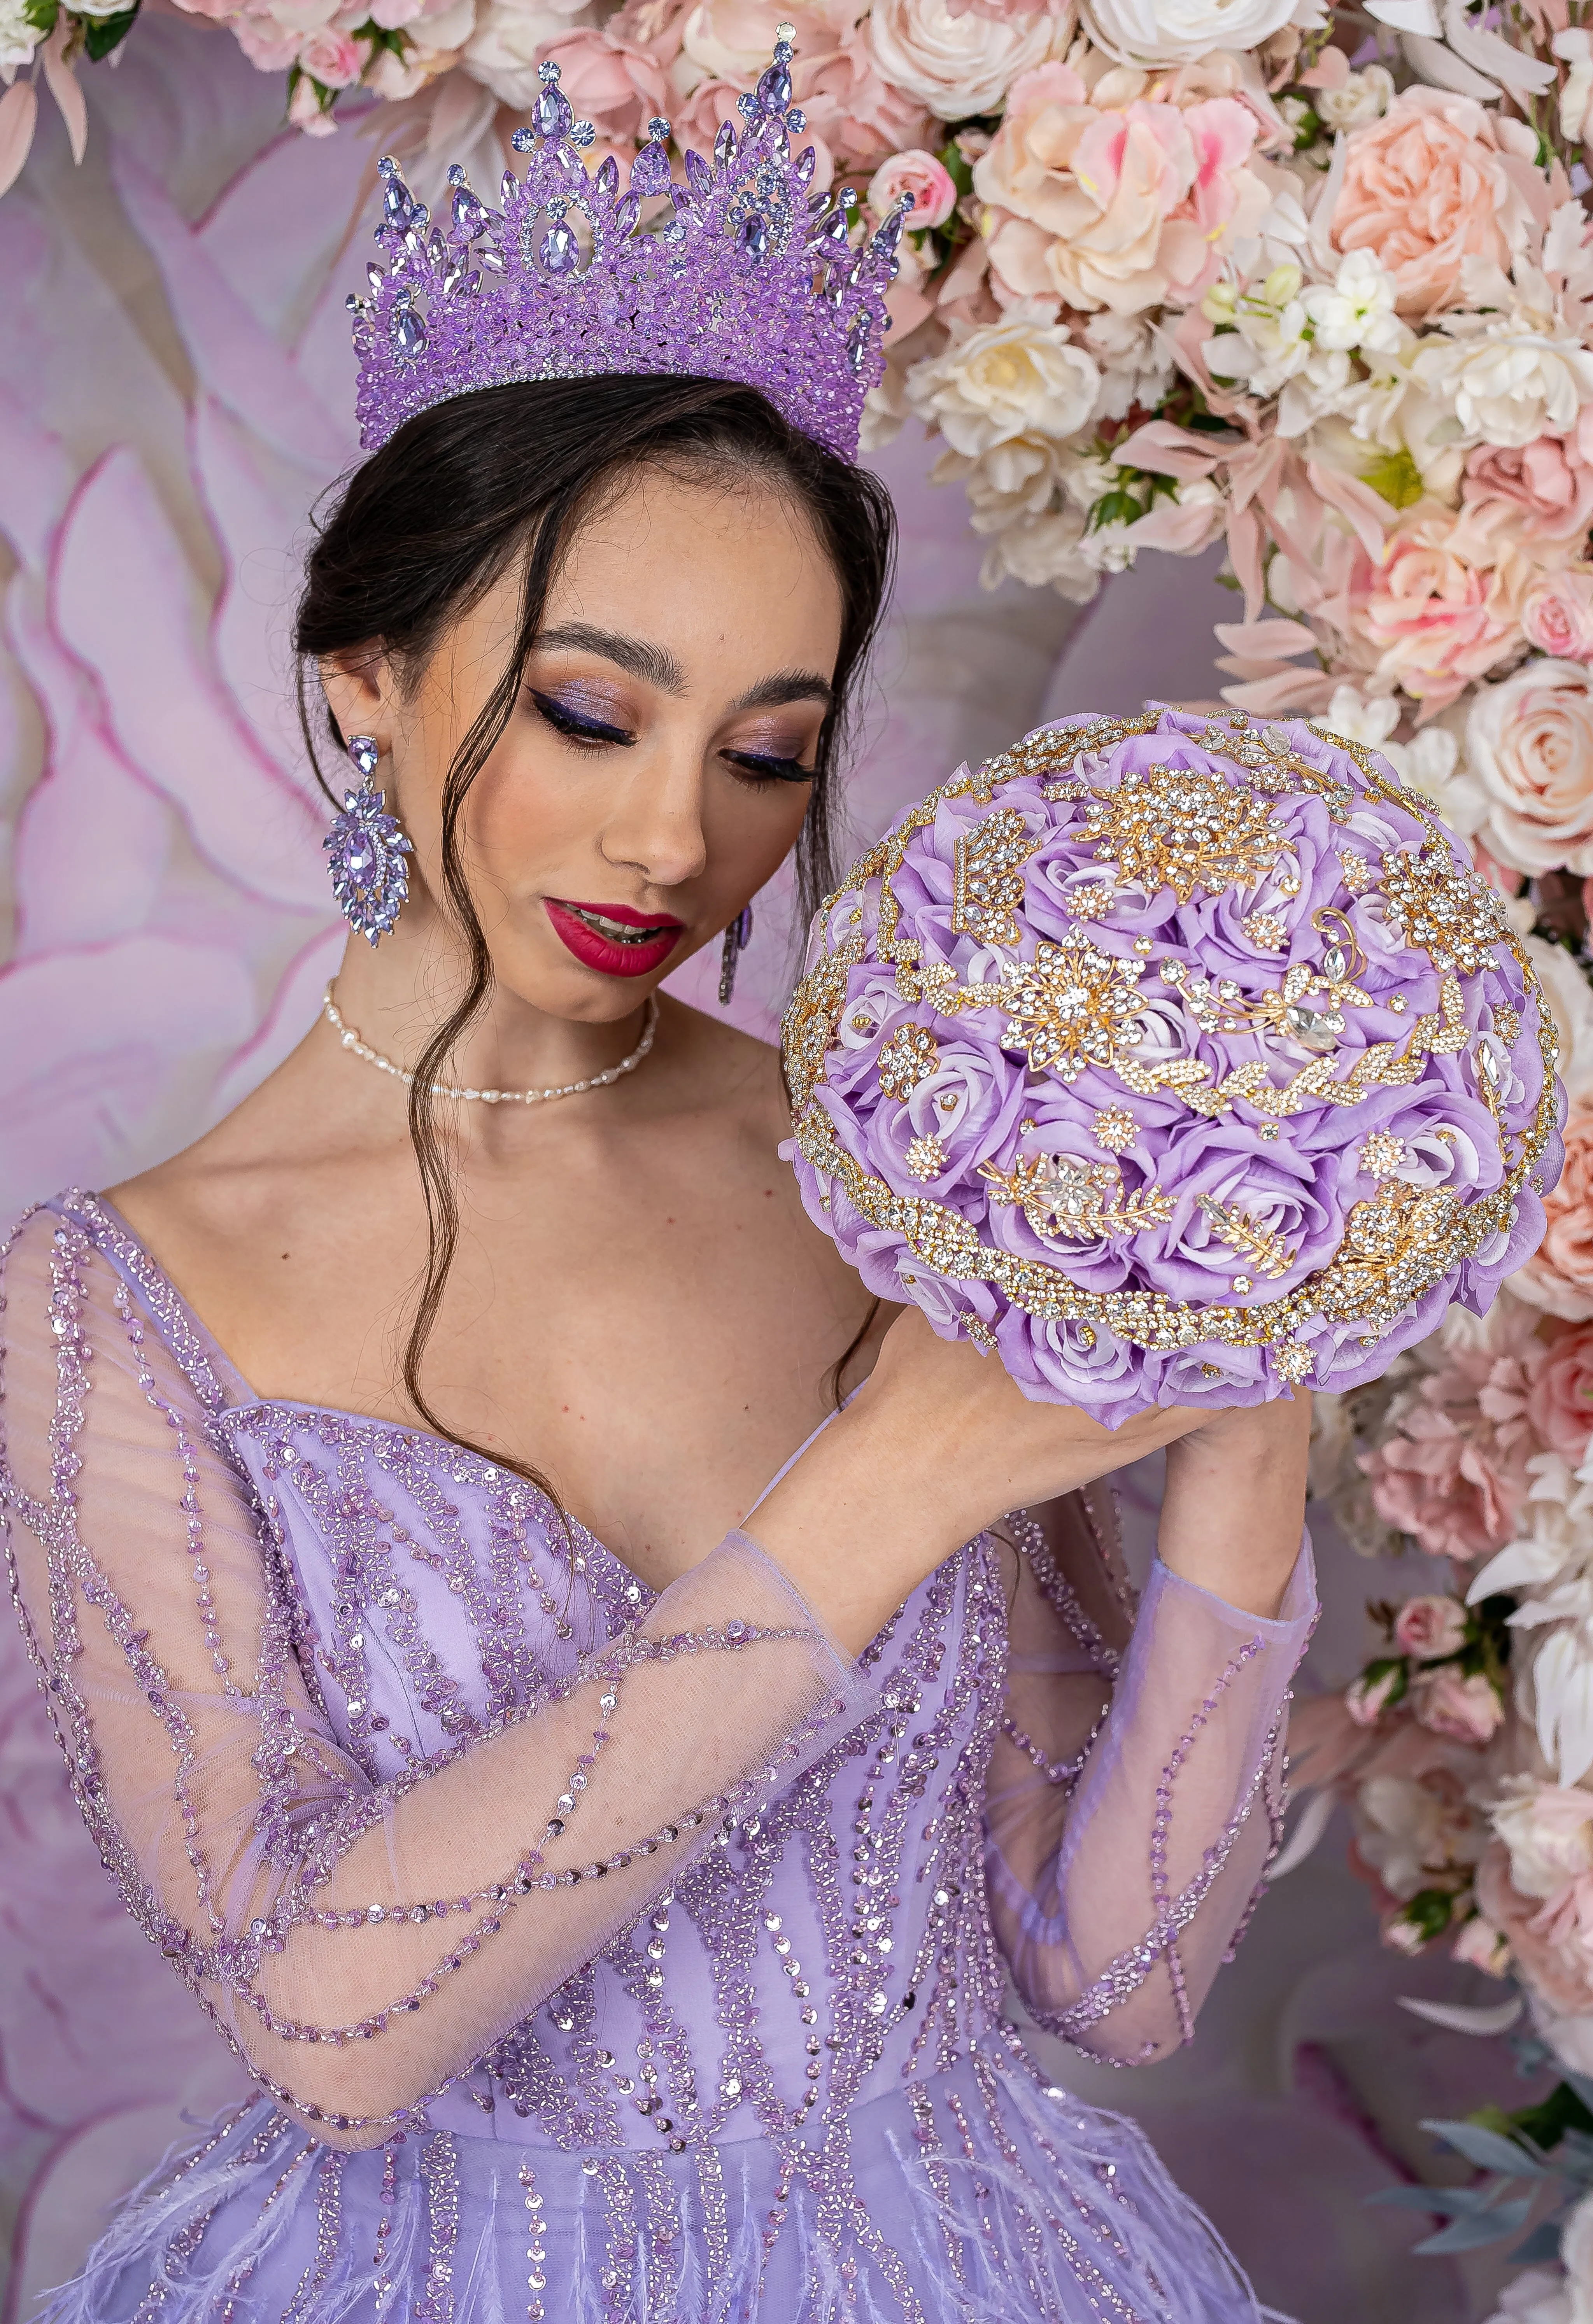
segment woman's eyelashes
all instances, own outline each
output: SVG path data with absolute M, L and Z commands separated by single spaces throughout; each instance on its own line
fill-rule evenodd
M 576 744 L 632 746 L 637 738 L 630 729 L 599 719 L 589 710 L 536 689 L 529 689 L 531 699 L 542 718 L 565 739 Z
M 810 782 L 815 779 L 816 769 L 803 764 L 794 752 L 783 755 L 752 752 L 727 747 L 720 754 L 727 763 L 755 781 Z
M 634 746 L 640 738 L 633 729 L 599 716 L 592 707 L 560 696 L 528 687 L 529 698 L 541 719 L 577 751 Z M 799 742 L 786 749 L 763 751 L 725 746 L 718 755 L 744 779 L 755 782 L 811 782 L 816 770 L 802 763 L 800 752 L 806 746 Z

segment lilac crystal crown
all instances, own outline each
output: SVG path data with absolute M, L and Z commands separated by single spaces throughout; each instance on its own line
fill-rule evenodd
M 513 146 L 531 158 L 523 179 L 504 172 L 501 210 L 489 209 L 452 166 L 451 222 L 445 227 L 412 197 L 391 157 L 382 159 L 384 216 L 375 233 L 388 263 L 368 263 L 369 297 L 348 297 L 359 374 L 357 409 L 364 447 L 374 452 L 416 413 L 474 390 L 522 381 L 611 374 L 671 374 L 729 380 L 760 390 L 789 421 L 846 461 L 856 458 L 864 397 L 882 374 L 885 293 L 910 195 L 866 244 L 857 239 L 856 196 L 810 193 L 816 151 L 792 152 L 806 121 L 792 106 L 790 27 L 782 25 L 772 64 L 739 105 L 743 127 L 721 127 L 711 161 L 688 151 L 683 185 L 673 180 L 667 148 L 670 124 L 654 119 L 623 194 L 612 155 L 590 176 L 581 156 L 593 141 L 592 124 L 575 121 L 555 63 L 543 63 L 532 125 L 514 132 Z

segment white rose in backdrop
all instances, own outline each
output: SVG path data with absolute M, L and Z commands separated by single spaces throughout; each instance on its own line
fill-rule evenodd
M 1068 15 L 1048 12 L 997 17 L 972 8 L 955 14 L 946 0 L 877 0 L 868 19 L 868 36 L 878 68 L 884 78 L 942 120 L 956 121 L 996 111 L 1014 78 L 1064 50 L 1070 23 Z
M 1102 48 L 1123 60 L 1146 64 L 1194 62 L 1216 51 L 1242 51 L 1255 48 L 1290 23 L 1309 28 L 1322 23 L 1327 12 L 1318 0 L 1081 0 L 1080 14 L 1086 27 Z
M 1547 435 L 1563 436 L 1573 428 L 1582 405 L 1593 397 L 1593 355 L 1573 337 L 1517 327 L 1502 318 L 1472 335 L 1430 338 L 1419 346 L 1409 364 L 1410 374 L 1427 394 L 1453 411 L 1464 441 L 1520 449 Z
M 1468 768 L 1481 783 L 1489 805 L 1481 837 L 1499 861 L 1534 876 L 1562 866 L 1583 877 L 1593 872 L 1593 673 L 1578 662 L 1547 658 L 1533 659 L 1496 685 L 1479 684 L 1468 714 L 1465 749 Z

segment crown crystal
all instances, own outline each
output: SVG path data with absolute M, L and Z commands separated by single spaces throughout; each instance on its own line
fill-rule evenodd
M 349 296 L 359 373 L 357 410 L 364 448 L 374 452 L 416 413 L 474 391 L 527 380 L 671 374 L 736 382 L 761 391 L 789 421 L 847 462 L 856 458 L 864 399 L 883 374 L 885 302 L 910 194 L 866 243 L 857 239 L 857 196 L 810 193 L 818 157 L 812 145 L 792 154 L 806 119 L 792 106 L 792 27 L 781 24 L 773 62 L 738 106 L 743 127 L 726 122 L 709 159 L 688 151 L 681 184 L 671 170 L 668 121 L 653 119 L 622 196 L 612 155 L 591 175 L 580 155 L 595 138 L 592 124 L 575 121 L 555 62 L 542 63 L 530 124 L 514 132 L 514 151 L 530 157 L 523 179 L 504 172 L 500 210 L 487 208 L 457 163 L 448 170 L 451 214 L 445 226 L 412 198 L 391 156 L 381 159 L 382 216 L 375 234 L 386 264 L 368 263 L 369 297 Z

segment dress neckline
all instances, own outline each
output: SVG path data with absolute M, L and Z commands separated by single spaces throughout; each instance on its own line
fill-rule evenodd
M 634 1584 L 650 1602 L 662 1594 L 589 1528 L 514 1471 L 425 1426 L 304 1399 L 262 1395 L 235 1364 L 123 1213 L 104 1194 L 70 1189 L 44 1207 L 78 1217 L 96 1231 L 95 1240 L 139 1289 L 176 1360 L 208 1408 L 211 1422 L 219 1426 L 257 1413 L 280 1412 L 343 1423 L 359 1430 L 425 1442 L 469 1467 L 478 1483 L 516 1483 L 557 1526 L 567 1521 L 578 1529 L 584 1549 L 597 1552 L 628 1590 Z

